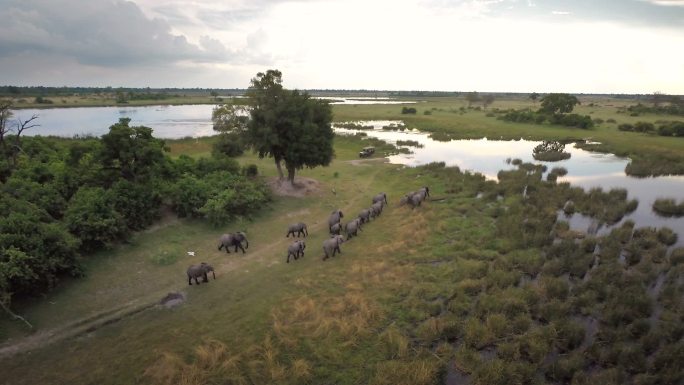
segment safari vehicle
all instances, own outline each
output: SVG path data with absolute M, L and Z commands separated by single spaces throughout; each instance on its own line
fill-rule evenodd
M 363 158 L 366 157 L 370 157 L 375 152 L 375 148 L 373 147 L 364 147 L 359 153 L 359 157 Z

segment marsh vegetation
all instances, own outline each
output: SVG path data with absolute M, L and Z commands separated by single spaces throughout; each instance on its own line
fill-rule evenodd
M 473 384 L 570 383 L 574 384 L 675 383 L 683 382 L 684 290 L 684 248 L 672 248 L 680 234 L 664 227 L 648 227 L 622 218 L 641 206 L 626 189 L 584 189 L 559 179 L 573 169 L 535 164 L 524 156 L 511 155 L 509 168 L 490 176 L 437 162 L 413 168 L 358 159 L 358 149 L 372 144 L 379 154 L 393 151 L 393 145 L 361 132 L 335 138 L 335 159 L 328 168 L 303 169 L 300 175 L 320 181 L 320 192 L 301 198 L 274 196 L 268 207 L 231 217 L 218 229 L 202 216 L 157 222 L 145 232 L 132 232 L 127 244 L 113 243 L 111 250 L 85 254 L 84 278 L 65 282 L 41 298 L 18 303 L 16 311 L 30 319 L 38 331 L 50 333 L 56 326 L 79 325 L 86 331 L 1 358 L 0 370 L 11 383 L 235 383 L 441 384 L 449 372 L 456 372 Z M 329 235 L 316 223 L 334 208 L 357 209 L 377 191 L 386 191 L 390 200 L 381 222 L 368 223 L 367 233 L 346 243 L 343 256 L 323 263 L 311 257 L 286 265 L 282 254 L 290 240 L 273 238 L 292 221 L 310 222 L 310 242 L 320 242 Z M 171 164 L 200 181 L 212 174 L 212 138 L 167 141 Z M 406 127 L 439 126 L 445 115 L 462 117 L 466 123 L 437 135 L 462 137 L 471 123 L 486 133 L 530 133 L 518 125 L 490 126 L 484 113 L 468 109 L 462 116 L 444 111 L 408 116 Z M 187 290 L 184 278 L 189 249 L 216 267 L 216 281 Z M 226 229 L 245 229 L 252 244 L 246 256 L 227 256 L 216 251 L 216 239 Z M 248 152 L 228 162 L 236 174 L 250 174 L 253 165 L 260 175 L 253 182 L 276 176 L 271 163 Z M 153 306 L 118 318 L 118 304 L 147 305 L 185 288 L 185 303 L 172 309 Z M 417 210 L 395 204 L 402 194 L 428 184 L 432 196 Z M 0 333 L 8 346 L 33 333 L 16 321 L 2 319 Z M 584 215 L 597 223 L 614 224 L 606 234 L 572 229 L 569 222 L 573 215 Z M 389 119 L 399 113 L 396 107 L 357 107 L 353 120 L 378 115 Z M 38 161 L 47 152 L 35 150 L 36 162 L 19 176 L 45 177 L 53 169 Z M 625 146 L 625 153 L 634 150 L 619 140 L 603 146 Z M 652 140 L 679 140 L 646 135 L 642 145 Z M 83 166 L 91 158 L 73 152 Z M 107 314 L 117 314 L 116 321 L 108 322 Z M 222 183 L 205 182 L 222 190 Z M 35 139 L 47 146 L 52 140 Z

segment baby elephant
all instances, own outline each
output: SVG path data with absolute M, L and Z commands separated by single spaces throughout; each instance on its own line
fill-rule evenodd
M 296 260 L 300 257 L 304 257 L 304 250 L 306 246 L 304 241 L 302 240 L 298 240 L 294 242 L 288 247 L 288 253 L 286 263 L 289 263 L 290 259 L 290 256 L 293 256 L 294 260 Z
M 341 224 L 338 222 L 330 227 L 330 234 L 333 235 L 339 235 L 341 231 Z
M 340 222 L 341 218 L 345 217 L 344 216 L 341 210 L 337 209 L 338 210 L 333 211 L 329 217 L 329 229 L 332 230 L 332 226 L 335 224 Z
M 323 242 L 323 248 L 325 255 L 322 260 L 325 260 L 332 256 L 333 258 L 336 252 L 341 254 L 340 244 L 344 242 L 344 238 L 340 235 L 334 235 L 332 238 L 328 239 Z
M 300 223 L 292 224 L 288 227 L 288 232 L 286 236 L 287 238 L 291 234 L 295 237 L 295 233 L 297 233 L 297 237 L 301 237 L 299 236 L 302 235 L 305 237 L 308 236 L 307 224 L 300 222 Z
M 202 264 L 196 265 L 190 265 L 187 270 L 188 282 L 191 286 L 193 277 L 197 285 L 199 285 L 198 277 L 203 277 L 203 282 L 207 283 L 209 282 L 208 277 L 208 272 L 211 272 L 215 280 L 215 275 L 214 268 L 210 265 L 204 262 L 200 263 Z

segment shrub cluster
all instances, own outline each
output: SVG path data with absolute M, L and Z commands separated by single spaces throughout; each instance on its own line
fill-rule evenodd
M 655 200 L 652 207 L 655 212 L 660 215 L 670 217 L 679 217 L 684 216 L 684 201 L 678 204 L 674 199 L 660 198 Z
M 594 122 L 589 115 L 569 114 L 550 114 L 539 111 L 536 112 L 528 109 L 512 110 L 514 109 L 505 111 L 498 116 L 498 119 L 506 121 L 522 123 L 541 124 L 548 122 L 551 124 L 572 127 L 576 127 L 584 129 L 588 129 L 594 127 Z
M 183 155 L 175 160 L 164 154 L 165 142 L 153 137 L 151 129 L 144 127 L 128 127 L 129 119 L 122 119 L 100 138 L 68 139 L 33 137 L 21 138 L 21 153 L 10 154 L 11 149 L 0 145 L 0 152 L 6 152 L 4 159 L 16 158 L 16 162 L 2 164 L 0 176 L 0 302 L 9 303 L 12 295 L 33 295 L 53 287 L 62 274 L 78 276 L 82 272 L 81 261 L 86 255 L 126 239 L 132 232 L 144 229 L 158 219 L 163 202 L 169 202 L 178 216 L 206 217 L 213 223 L 220 223 L 236 216 L 248 215 L 269 199 L 268 190 L 260 180 L 242 175 L 238 162 L 219 153 L 209 158 L 194 159 Z M 256 176 L 256 167 L 248 167 L 243 173 Z

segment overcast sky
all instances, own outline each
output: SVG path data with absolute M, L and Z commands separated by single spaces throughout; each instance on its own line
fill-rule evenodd
M 286 88 L 297 88 L 411 90 L 620 93 L 653 93 L 684 94 L 684 0 L 219 0 L 0 0 L 0 85 L 245 88 L 256 73 L 273 67 L 282 71 Z

